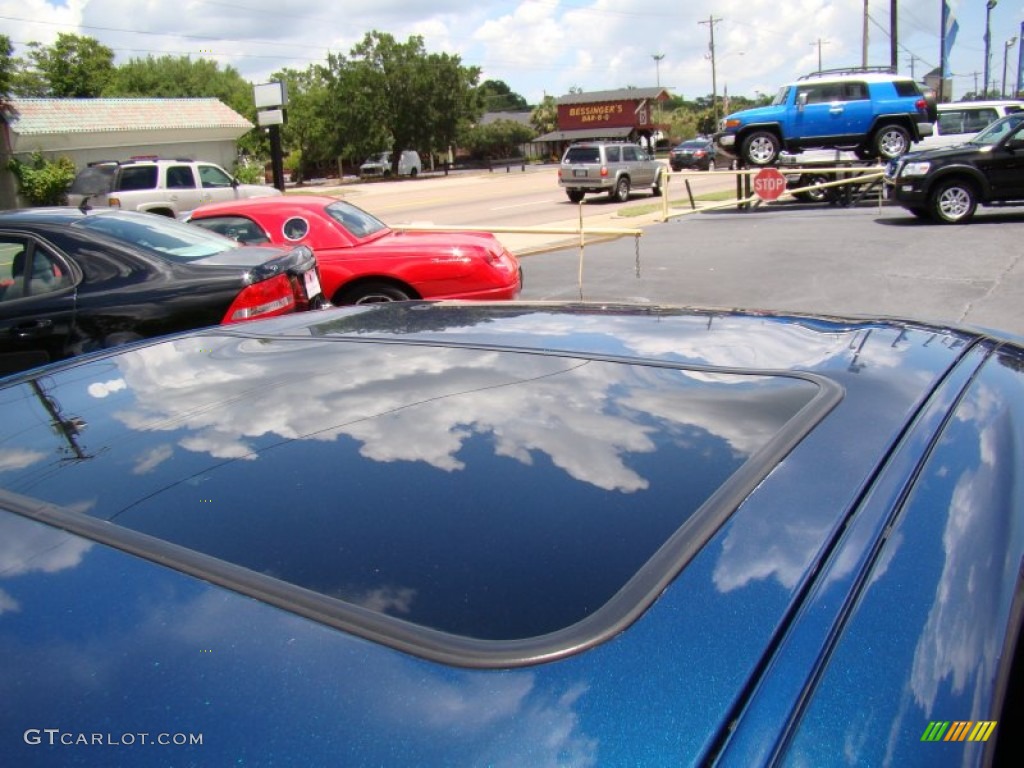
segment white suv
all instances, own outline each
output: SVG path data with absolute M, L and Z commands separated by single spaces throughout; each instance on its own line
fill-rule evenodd
M 964 143 L 999 118 L 1018 112 L 1024 111 L 1024 101 L 1014 100 L 962 102 L 945 103 L 937 105 L 938 115 L 934 128 L 934 134 L 914 144 L 911 151 L 917 151 L 952 146 Z
M 227 201 L 238 199 L 281 195 L 280 191 L 272 186 L 241 184 L 221 167 L 212 163 L 182 159 L 134 158 L 128 162 L 108 161 L 92 163 L 78 173 L 69 190 L 68 203 L 77 207 L 84 203 L 159 214 L 171 217 L 179 217 L 204 203 Z

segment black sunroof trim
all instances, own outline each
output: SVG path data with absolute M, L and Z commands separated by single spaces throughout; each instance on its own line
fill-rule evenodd
M 481 640 L 432 629 L 361 607 L 80 512 L 73 512 L 54 504 L 0 489 L 0 507 L 52 526 L 198 578 L 349 633 L 428 660 L 463 668 L 508 668 L 534 665 L 566 657 L 603 643 L 637 621 L 766 475 L 840 402 L 845 391 L 838 383 L 822 375 L 803 372 L 692 365 L 648 359 L 499 347 L 494 349 L 707 373 L 797 379 L 817 385 L 819 391 L 765 445 L 739 467 L 604 605 L 582 620 L 560 630 L 531 638 L 511 640 Z M 490 349 L 490 345 L 471 345 L 475 349 Z

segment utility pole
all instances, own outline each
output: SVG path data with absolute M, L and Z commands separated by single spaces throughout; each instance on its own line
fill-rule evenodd
M 911 72 L 911 77 L 916 80 L 915 71 L 915 64 L 917 60 L 922 60 L 912 54 L 909 57 L 908 62 L 910 66 Z
M 652 58 L 656 65 L 656 85 L 660 91 L 660 62 L 665 58 L 665 54 L 661 53 L 662 54 L 652 54 Z M 656 110 L 655 133 L 660 133 L 661 129 L 660 120 L 661 122 L 660 92 L 659 97 L 656 102 Z
M 998 0 L 988 0 L 986 6 L 986 22 L 984 38 L 984 77 L 983 86 L 984 92 L 981 98 L 985 98 L 989 90 L 989 83 L 991 59 L 991 41 L 990 20 L 991 12 L 997 4 Z
M 710 33 L 709 56 L 712 67 L 713 107 L 713 130 L 717 130 L 718 119 L 717 100 L 716 59 L 715 61 L 714 28 L 715 24 L 720 23 L 722 19 L 710 16 L 708 21 L 697 22 L 702 25 L 708 24 Z
M 897 0 L 890 0 L 890 66 L 894 74 L 898 72 L 898 35 Z
M 868 64 L 869 24 L 869 0 L 864 0 L 863 5 L 862 49 L 862 68 L 866 69 Z
M 819 38 L 817 41 L 810 44 L 812 47 L 816 46 L 818 50 L 818 72 L 821 73 L 822 71 L 822 46 L 829 44 L 829 41 Z

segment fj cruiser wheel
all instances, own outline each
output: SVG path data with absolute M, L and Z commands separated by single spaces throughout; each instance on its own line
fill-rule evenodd
M 609 193 L 612 200 L 615 200 L 619 202 L 625 202 L 629 200 L 630 183 L 628 178 L 624 177 L 618 180 L 615 186 Z
M 745 138 L 742 145 L 742 156 L 746 163 L 755 166 L 766 166 L 775 162 L 781 150 L 780 141 L 776 135 L 767 131 L 755 131 Z
M 940 223 L 953 224 L 959 224 L 966 223 L 973 215 L 977 206 L 977 194 L 974 187 L 969 181 L 958 179 L 952 179 L 938 184 L 930 196 L 931 212 L 934 219 Z
M 875 153 L 885 161 L 894 159 L 905 153 L 910 148 L 910 133 L 902 126 L 893 124 L 884 126 L 875 134 L 872 144 Z
M 573 190 L 568 190 L 567 195 L 568 199 L 573 203 L 577 203 L 581 202 L 584 198 L 585 194 L 583 191 Z

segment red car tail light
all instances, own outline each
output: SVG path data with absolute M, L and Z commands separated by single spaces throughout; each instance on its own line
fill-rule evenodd
M 602 166 L 600 171 L 600 175 L 603 179 L 604 178 L 608 177 L 609 173 L 608 169 L 606 166 Z
M 283 314 L 295 310 L 296 300 L 291 280 L 287 274 L 282 274 L 247 286 L 237 296 L 220 322 L 225 324 L 263 317 L 269 317 Z

